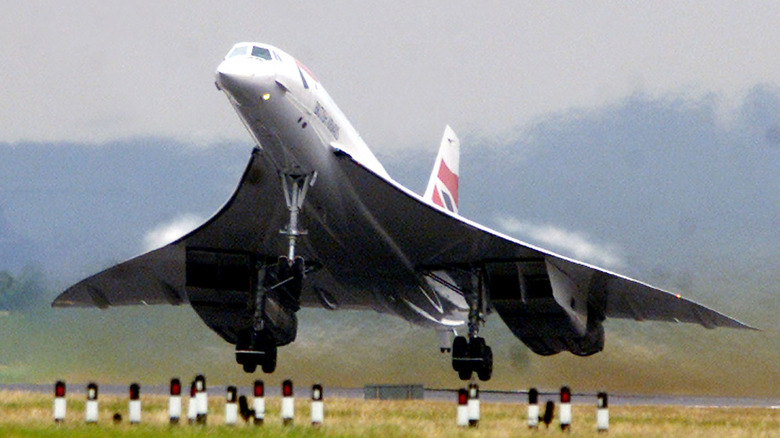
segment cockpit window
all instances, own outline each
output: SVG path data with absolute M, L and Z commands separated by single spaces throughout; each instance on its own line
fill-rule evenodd
M 242 45 L 237 45 L 233 47 L 227 56 L 227 58 L 237 57 L 242 56 L 252 56 L 252 57 L 264 60 L 273 60 L 274 58 L 271 51 L 269 49 L 258 46 L 247 45 L 246 44 Z M 277 61 L 280 58 L 274 53 L 276 56 Z
M 237 46 L 233 48 L 230 52 L 227 57 L 229 58 L 237 56 L 246 56 L 249 48 L 249 46 Z
M 272 60 L 272 57 L 270 52 L 268 49 L 256 46 L 253 46 L 252 49 L 251 55 L 254 57 L 260 58 L 266 60 Z

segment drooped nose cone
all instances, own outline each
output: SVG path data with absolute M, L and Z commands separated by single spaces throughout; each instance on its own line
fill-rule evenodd
M 275 82 L 275 72 L 270 64 L 247 58 L 228 58 L 218 66 L 215 79 L 217 87 L 231 97 L 234 101 L 242 106 L 255 106 L 260 100 L 262 95 L 268 92 Z

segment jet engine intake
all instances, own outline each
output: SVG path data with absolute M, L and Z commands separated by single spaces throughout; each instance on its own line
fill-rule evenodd
M 493 263 L 486 265 L 487 286 L 490 294 L 490 303 L 515 335 L 533 351 L 541 355 L 551 355 L 565 350 L 581 356 L 594 354 L 602 350 L 604 345 L 603 315 L 588 302 L 588 293 L 575 278 L 569 275 L 554 264 L 554 260 L 540 258 L 520 261 Z
M 297 336 L 297 319 L 295 314 L 300 307 L 300 291 L 303 262 L 290 266 L 287 261 L 279 262 L 263 259 L 253 254 L 201 248 L 188 248 L 186 254 L 186 281 L 188 297 L 191 305 L 208 326 L 232 344 L 259 343 L 269 347 L 281 346 L 291 343 Z M 258 285 L 258 264 L 265 266 L 262 283 Z M 258 289 L 263 291 L 258 300 Z M 252 332 L 262 332 L 259 336 Z

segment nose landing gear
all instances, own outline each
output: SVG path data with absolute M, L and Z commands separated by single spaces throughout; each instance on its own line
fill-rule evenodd
M 285 257 L 280 257 L 276 263 L 263 265 L 258 268 L 258 280 L 254 296 L 254 309 L 251 326 L 239 333 L 236 349 L 236 361 L 249 373 L 253 373 L 259 365 L 265 373 L 272 373 L 276 367 L 277 347 L 289 344 L 295 340 L 297 333 L 297 318 L 295 314 L 300 308 L 300 294 L 306 270 L 304 260 L 299 257 L 291 262 Z

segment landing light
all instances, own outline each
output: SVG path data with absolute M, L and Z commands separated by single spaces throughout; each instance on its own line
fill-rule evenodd
M 270 93 L 266 93 L 264 94 L 263 94 L 262 98 L 264 101 L 268 101 L 271 97 Z

